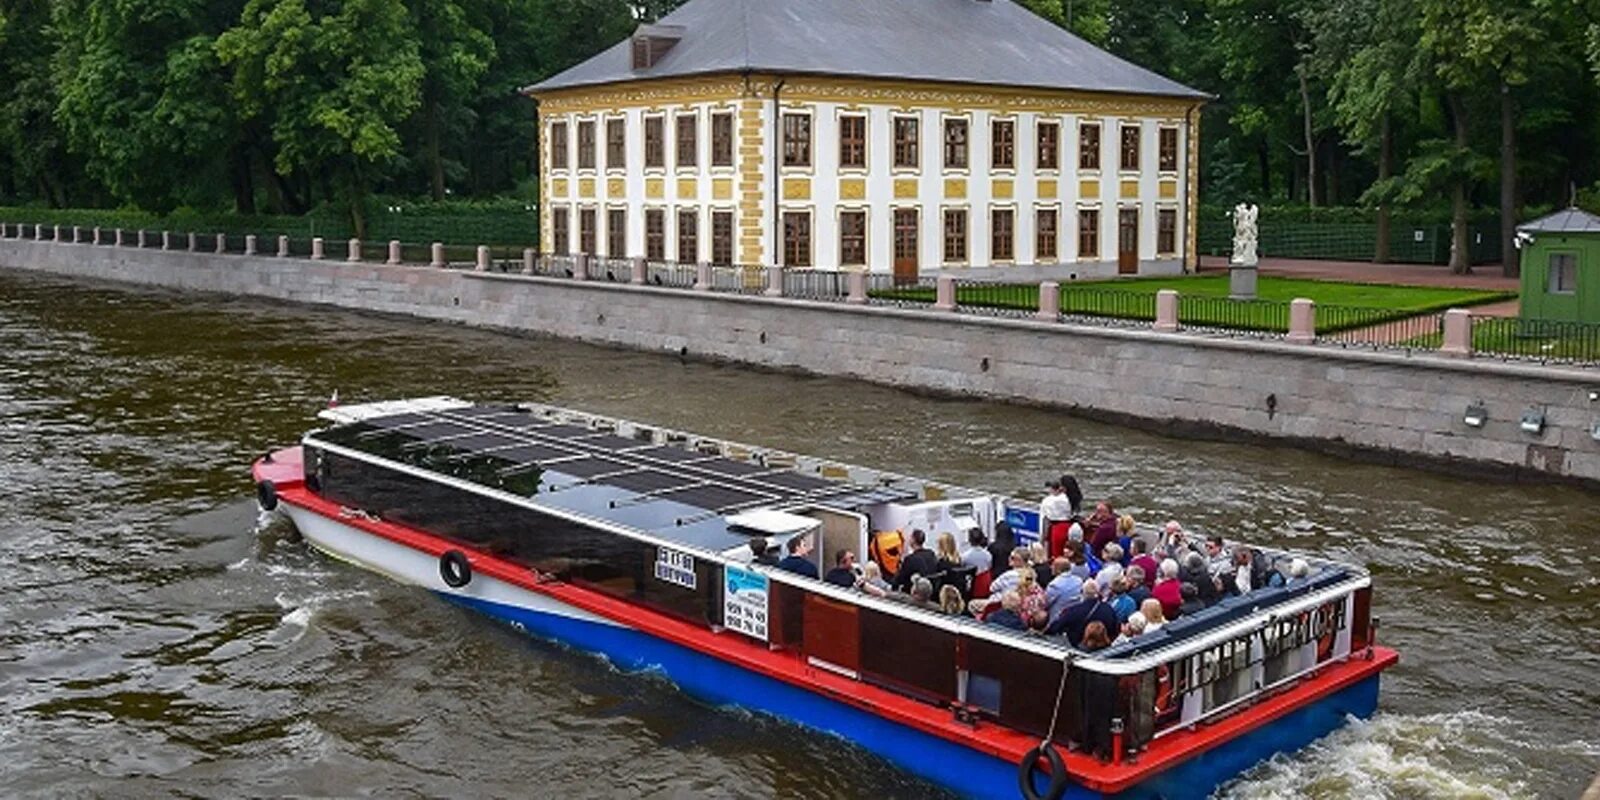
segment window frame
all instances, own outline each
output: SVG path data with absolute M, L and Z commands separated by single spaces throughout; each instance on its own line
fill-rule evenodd
M 783 267 L 788 268 L 807 268 L 813 266 L 814 229 L 812 211 L 808 209 L 785 209 L 780 212 L 782 240 Z M 791 222 L 798 223 L 797 227 L 801 236 L 795 236 L 795 228 L 791 228 Z
M 943 119 L 942 133 L 943 133 L 942 148 L 943 168 L 948 171 L 965 171 L 970 169 L 971 132 L 970 120 L 964 116 L 950 116 Z M 952 130 L 959 127 L 960 131 L 960 143 L 952 143 Z M 951 159 L 954 154 L 959 154 L 959 159 Z
M 677 263 L 696 263 L 699 257 L 699 208 L 692 206 L 678 208 L 676 215 L 675 255 Z M 685 250 L 690 251 L 685 258 Z
M 1180 160 L 1179 151 L 1179 128 L 1167 125 L 1158 127 L 1158 172 L 1175 174 L 1179 169 Z M 1170 137 L 1170 149 L 1168 146 Z
M 605 257 L 612 259 L 627 258 L 627 233 L 628 215 L 626 206 L 606 207 L 607 247 Z M 619 217 L 622 224 L 617 224 Z M 621 247 L 616 246 L 620 243 Z
M 1017 169 L 1016 146 L 1016 119 L 1009 117 L 1004 118 L 991 118 L 990 167 L 993 171 L 1013 172 Z
M 552 221 L 552 255 L 569 255 L 571 251 L 572 240 L 571 233 L 571 207 L 564 205 L 551 205 Z
M 1015 207 L 1007 206 L 990 207 L 990 244 L 989 259 L 991 263 L 1013 263 L 1016 259 L 1016 238 L 1017 232 Z M 1000 221 L 1003 216 L 1006 220 L 1007 234 L 1003 239 L 1000 235 Z M 999 246 L 1002 242 L 1006 245 L 1004 253 Z
M 844 208 L 838 212 L 838 263 L 840 267 L 853 266 L 868 266 L 868 249 L 870 243 L 868 229 L 868 212 L 861 208 Z M 859 220 L 859 232 L 851 234 L 847 219 Z M 859 248 L 859 257 L 852 259 L 849 254 L 852 248 L 846 242 L 856 240 L 855 247 Z
M 1546 270 L 1546 294 L 1564 296 L 1577 296 L 1579 255 L 1576 251 L 1568 250 L 1558 250 L 1550 253 L 1547 259 Z M 1557 260 L 1563 260 L 1568 269 L 1564 270 L 1570 277 L 1570 282 L 1556 280 L 1559 276 Z M 1565 285 L 1570 288 L 1558 288 L 1558 285 Z
M 870 139 L 868 115 L 862 113 L 842 113 L 838 117 L 838 166 L 841 171 L 859 171 L 864 172 L 869 170 L 869 149 Z M 860 124 L 860 140 L 846 138 L 846 122 Z M 859 160 L 847 160 L 846 154 L 854 150 L 859 150 Z
M 814 116 L 810 110 L 785 109 L 781 114 L 781 164 L 784 169 L 811 169 L 814 165 Z
M 1079 122 L 1078 153 L 1078 170 L 1083 171 L 1092 171 L 1097 172 L 1101 169 L 1103 158 L 1103 126 L 1101 122 Z M 1091 146 L 1085 145 L 1092 139 Z
M 1129 173 L 1136 173 L 1141 171 L 1142 148 L 1142 124 L 1137 122 L 1121 122 L 1119 126 L 1119 156 L 1118 163 L 1120 172 Z
M 1036 207 L 1034 226 L 1035 233 L 1034 252 L 1035 263 L 1047 258 L 1058 263 L 1060 259 L 1060 208 L 1055 206 Z M 1046 225 L 1042 224 L 1049 219 L 1049 235 L 1046 239 Z
M 677 113 L 674 118 L 674 168 L 681 170 L 697 168 L 699 161 L 698 157 L 699 139 L 699 114 L 695 110 Z M 687 142 L 685 135 L 687 130 Z
M 1170 207 L 1158 207 L 1156 211 L 1156 256 L 1172 256 L 1177 254 L 1178 248 L 1177 242 L 1178 216 L 1177 209 Z
M 1042 172 L 1059 172 L 1061 165 L 1061 124 L 1059 120 L 1049 119 L 1041 119 L 1036 122 L 1036 170 Z M 1046 148 L 1045 134 L 1047 130 L 1051 131 L 1048 151 Z M 1051 158 L 1045 158 L 1047 151 Z
M 917 171 L 921 170 L 920 128 L 921 116 L 912 114 L 896 114 L 891 116 L 892 167 L 894 171 Z M 902 125 L 909 125 L 910 135 L 909 139 L 902 139 Z
M 730 209 L 712 209 L 711 214 L 711 236 L 710 263 L 720 266 L 732 266 L 735 253 L 736 223 L 735 212 Z M 726 221 L 726 232 L 721 230 L 723 221 Z M 726 255 L 721 255 L 725 249 Z
M 597 255 L 598 239 L 598 209 L 592 206 L 587 207 L 580 207 L 578 211 L 578 246 L 577 253 L 592 256 Z
M 644 209 L 645 227 L 645 259 L 652 261 L 664 261 L 666 257 L 667 224 L 666 217 L 666 209 L 657 207 Z
M 1101 251 L 1100 232 L 1100 208 L 1079 208 L 1076 215 L 1077 251 L 1077 259 L 1082 260 L 1099 260 Z M 1086 225 L 1086 218 L 1090 224 Z
M 571 163 L 570 156 L 569 126 L 567 120 L 556 120 L 549 123 L 548 132 L 550 147 L 550 166 L 552 170 L 568 171 Z
M 711 142 L 710 165 L 713 169 L 735 167 L 735 156 L 737 145 L 737 133 L 734 113 L 730 110 L 720 110 L 711 112 Z M 726 128 L 726 137 L 719 136 L 722 127 Z
M 942 242 L 941 259 L 943 264 L 959 264 L 970 263 L 970 209 L 966 207 L 952 207 L 944 209 L 941 219 Z M 959 239 L 952 237 L 951 224 L 952 220 L 959 220 Z M 958 242 L 958 247 L 952 248 L 952 242 Z M 951 252 L 956 249 L 960 252 Z
M 625 116 L 613 116 L 605 120 L 605 134 L 606 172 L 625 171 L 627 167 L 627 120 Z M 613 131 L 620 131 L 620 136 L 614 142 Z
M 595 170 L 597 166 L 597 119 L 582 119 L 577 121 L 576 134 L 577 157 L 576 161 L 578 170 Z

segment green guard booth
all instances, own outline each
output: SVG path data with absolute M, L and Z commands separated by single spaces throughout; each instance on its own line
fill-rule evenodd
M 1527 321 L 1600 323 L 1600 217 L 1576 208 L 1568 208 L 1518 226 L 1517 236 L 1522 255 L 1520 316 Z

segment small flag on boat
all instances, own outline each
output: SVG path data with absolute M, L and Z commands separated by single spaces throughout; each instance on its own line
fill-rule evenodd
M 340 403 L 338 390 L 335 389 L 327 404 L 328 409 L 338 407 Z

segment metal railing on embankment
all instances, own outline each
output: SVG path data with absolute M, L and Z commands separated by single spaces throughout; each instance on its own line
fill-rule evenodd
M 92 228 L 0 223 L 0 238 L 82 245 L 432 267 L 710 292 L 920 310 L 928 313 L 1027 319 L 1060 324 L 1113 325 L 1195 335 L 1276 339 L 1296 344 L 1509 359 L 1582 366 L 1600 365 L 1600 324 L 1488 317 L 1460 309 L 1430 311 L 1319 305 L 1305 299 L 1283 302 L 1181 294 L 1168 288 L 1154 292 L 1042 282 L 1034 284 L 977 281 L 949 276 L 922 278 L 853 271 L 834 271 L 542 253 L 528 248 L 453 245 L 392 241 L 384 243 L 299 237 Z

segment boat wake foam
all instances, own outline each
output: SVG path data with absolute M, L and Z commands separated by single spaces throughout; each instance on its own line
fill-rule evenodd
M 1549 746 L 1534 747 L 1519 735 L 1518 722 L 1476 710 L 1417 716 L 1380 713 L 1370 720 L 1350 719 L 1349 724 L 1294 755 L 1278 755 L 1219 788 L 1213 797 L 1234 799 L 1321 798 L 1473 798 L 1492 800 L 1530 797 L 1525 781 L 1540 752 L 1549 753 Z M 1596 744 L 1578 741 L 1566 745 L 1577 755 L 1600 748 Z M 1507 753 L 1523 756 L 1508 760 Z

